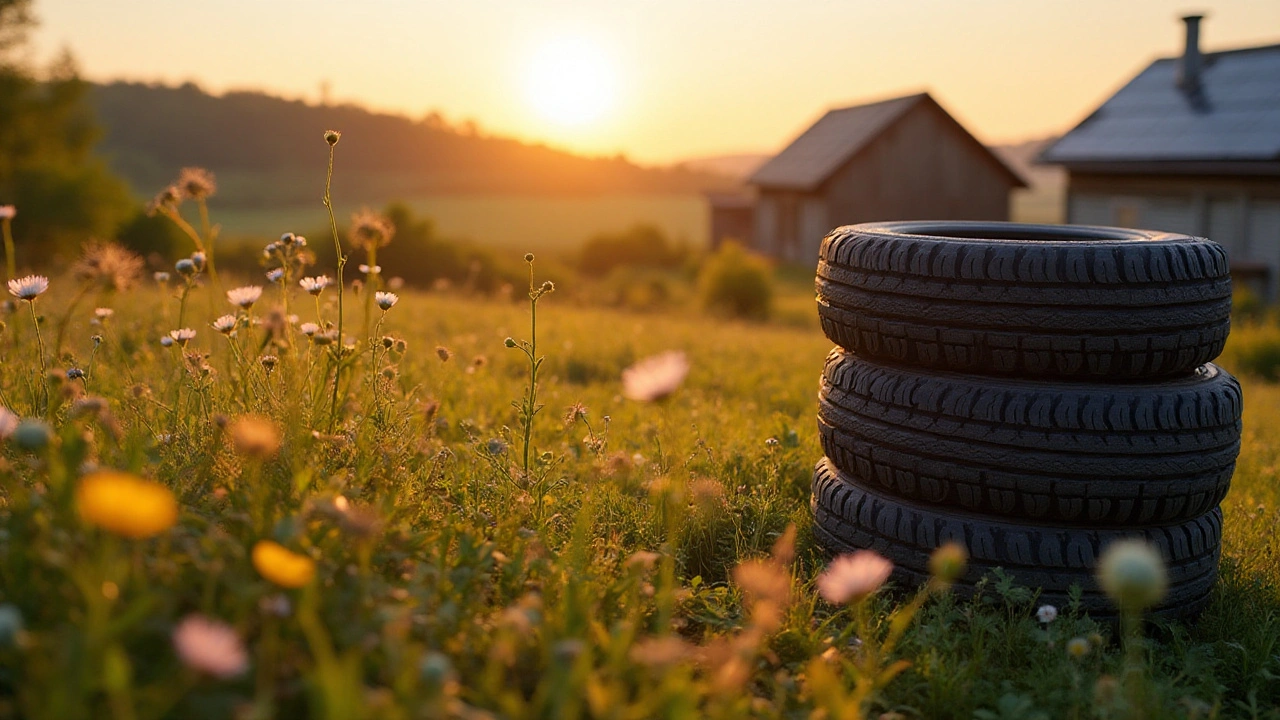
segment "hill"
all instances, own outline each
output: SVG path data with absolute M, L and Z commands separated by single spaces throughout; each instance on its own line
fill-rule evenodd
M 453 126 L 434 115 L 416 120 L 404 116 L 375 113 L 354 105 L 313 105 L 256 92 L 233 92 L 215 96 L 190 83 L 178 87 L 117 82 L 95 85 L 89 95 L 106 134 L 99 148 L 114 170 L 125 177 L 139 195 L 149 196 L 170 181 L 181 166 L 196 165 L 212 169 L 220 179 L 220 203 L 239 208 L 268 207 L 314 201 L 322 191 L 327 157 L 321 137 L 324 130 L 335 127 L 343 132 L 334 191 L 357 202 L 379 203 L 391 198 L 450 193 L 520 194 L 692 193 L 725 185 L 724 178 L 685 168 L 643 168 L 622 157 L 586 158 L 542 145 L 485 135 L 472 124 Z

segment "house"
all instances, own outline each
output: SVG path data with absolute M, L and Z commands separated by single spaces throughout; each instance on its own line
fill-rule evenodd
M 1068 172 L 1067 219 L 1070 223 L 1120 226 L 1179 232 L 1212 238 L 1227 250 L 1237 282 L 1252 286 L 1262 297 L 1274 301 L 1280 292 L 1280 44 L 1204 54 L 1199 47 L 1201 16 L 1185 16 L 1185 46 L 1180 57 L 1157 59 L 1039 157 L 1041 162 L 1063 165 Z
M 958 123 L 927 92 L 828 112 L 794 141 L 750 176 L 749 183 L 754 193 L 751 245 L 758 251 L 788 261 L 816 262 L 820 240 L 834 227 L 850 223 L 912 219 L 1007 220 L 1010 190 L 1026 185 L 1020 177 Z M 717 205 L 712 201 L 712 217 L 728 221 L 742 217 L 741 206 Z

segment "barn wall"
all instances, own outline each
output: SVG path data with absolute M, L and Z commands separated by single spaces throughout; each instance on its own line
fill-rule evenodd
M 1000 169 L 981 146 L 966 137 L 941 110 L 928 103 L 921 103 L 907 113 L 833 175 L 822 188 L 827 201 L 827 221 L 832 227 L 844 224 L 873 221 L 929 219 L 1007 220 L 1011 185 L 1007 174 Z
M 1249 286 L 1269 300 L 1280 299 L 1280 178 L 1215 176 L 1210 177 L 1097 175 L 1071 173 L 1068 195 L 1068 222 L 1161 230 L 1209 237 L 1227 249 L 1237 281 Z

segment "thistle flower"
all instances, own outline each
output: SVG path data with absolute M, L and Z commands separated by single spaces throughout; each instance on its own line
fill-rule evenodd
M 217 331 L 225 335 L 231 335 L 234 331 L 238 323 L 238 318 L 234 315 L 227 314 L 216 319 L 211 325 Z
M 279 282 L 283 277 L 285 271 L 281 268 L 276 268 L 266 272 L 266 277 L 270 282 L 275 283 Z
M 104 290 L 121 291 L 129 289 L 136 282 L 144 267 L 144 261 L 139 256 L 116 244 L 94 241 L 86 245 L 79 260 L 72 267 L 72 271 L 78 280 L 96 285 Z
M 630 399 L 647 402 L 659 401 L 671 395 L 682 383 L 689 370 L 689 364 L 684 352 L 670 351 L 665 353 L 644 359 L 623 371 L 622 378 L 624 387 L 623 394 Z
M 245 309 L 251 308 L 256 301 L 260 298 L 263 290 L 262 286 L 243 286 L 226 291 L 226 296 L 231 303 Z
M 177 522 L 178 506 L 175 497 L 167 487 L 125 472 L 106 470 L 89 474 L 82 478 L 75 491 L 75 501 L 80 517 L 86 522 L 116 534 L 135 539 L 142 539 L 154 536 L 173 526 Z
M 1039 622 L 1046 625 L 1052 623 L 1058 616 L 1058 611 L 1055 606 L 1046 604 L 1039 607 L 1036 612 L 1036 616 Z
M 251 554 L 254 567 L 266 579 L 279 586 L 287 588 L 299 588 L 308 584 L 315 575 L 315 562 L 308 557 L 294 553 L 279 544 L 269 540 L 262 540 L 255 544 Z
M 383 311 L 387 311 L 397 303 L 399 298 L 395 293 L 379 291 L 375 293 L 375 302 Z
M 1160 554 L 1146 542 L 1135 539 L 1116 541 L 1104 550 L 1098 568 L 1098 578 L 1105 592 L 1115 601 L 1123 612 L 1137 612 L 1157 603 L 1163 598 L 1167 590 L 1168 580 L 1166 570 Z
M 175 263 L 175 271 L 182 276 L 189 278 L 197 274 L 199 271 L 194 262 L 189 258 L 182 258 Z
M 321 294 L 325 288 L 329 286 L 331 282 L 327 275 L 322 275 L 317 277 L 305 277 L 299 280 L 299 284 L 305 291 L 314 296 Z
M 243 673 L 248 668 L 248 656 L 243 644 L 233 628 L 222 622 L 197 614 L 193 614 L 185 617 L 174 630 L 172 637 L 176 653 L 183 663 L 193 669 L 222 679 L 234 677 Z
M 189 328 L 182 328 L 169 332 L 169 337 L 181 347 L 185 348 L 188 342 L 196 336 L 196 330 Z
M 381 273 L 381 267 L 377 265 L 370 266 L 366 264 L 361 264 L 357 267 L 361 273 L 368 275 L 375 275 Z
M 212 196 L 216 191 L 216 184 L 213 174 L 204 168 L 194 167 L 181 168 L 178 180 L 175 184 L 183 197 L 198 200 Z
M 313 322 L 308 322 L 306 323 L 302 323 L 299 327 L 299 331 L 307 337 L 313 337 L 320 329 L 318 324 Z
M 385 246 L 389 244 L 395 233 L 395 227 L 388 219 L 364 207 L 362 210 L 352 215 L 351 226 L 349 236 L 353 245 L 366 250 Z
M 0 220 L 12 220 L 16 215 L 16 209 L 14 205 L 2 205 L 0 208 Z
M 8 280 L 8 289 L 10 294 L 21 300 L 32 302 L 39 295 L 43 293 L 48 289 L 49 281 L 47 277 L 38 275 L 30 275 L 20 278 Z
M 866 550 L 860 550 L 854 553 L 842 555 L 833 560 L 822 574 L 816 580 L 817 589 L 822 597 L 833 604 L 840 604 L 859 601 L 879 589 L 888 578 L 893 568 L 892 563 L 874 552 Z

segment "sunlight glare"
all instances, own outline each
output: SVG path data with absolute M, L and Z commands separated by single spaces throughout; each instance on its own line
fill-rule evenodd
M 599 119 L 612 105 L 614 98 L 614 73 L 605 54 L 599 46 L 582 37 L 561 37 L 546 42 L 536 51 L 530 60 L 527 71 L 527 93 L 532 106 L 546 119 L 561 125 L 580 126 Z

